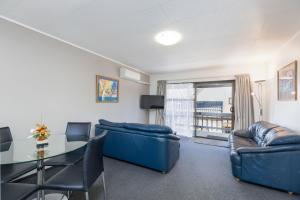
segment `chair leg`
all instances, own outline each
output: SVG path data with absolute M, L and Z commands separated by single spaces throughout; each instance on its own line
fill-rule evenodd
M 89 200 L 89 192 L 85 192 L 85 200 Z
M 102 173 L 102 181 L 104 192 L 104 200 L 106 200 L 106 192 L 105 179 L 104 170 Z

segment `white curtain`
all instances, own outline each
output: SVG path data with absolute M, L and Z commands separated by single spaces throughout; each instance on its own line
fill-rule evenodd
M 247 73 L 242 75 L 236 75 L 235 78 L 235 102 L 234 100 L 235 107 L 234 105 L 235 111 L 235 127 L 234 127 L 236 130 L 249 128 L 248 127 L 254 122 L 253 99 L 251 95 L 251 82 L 250 77 Z
M 161 125 L 165 125 L 165 109 L 156 109 L 155 124 Z M 166 88 L 167 82 L 164 80 L 161 80 L 157 81 L 157 95 L 167 96 L 166 95 Z
M 165 121 L 166 125 L 171 127 L 179 135 L 190 137 L 192 137 L 194 133 L 194 129 L 193 125 L 194 121 L 194 115 L 193 117 L 194 111 L 194 88 L 192 83 L 182 83 L 178 84 L 167 84 L 167 90 L 165 111 L 166 115 Z

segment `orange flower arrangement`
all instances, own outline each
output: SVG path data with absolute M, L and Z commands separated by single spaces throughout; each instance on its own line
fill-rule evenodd
M 37 141 L 42 141 L 47 139 L 50 135 L 50 130 L 48 130 L 48 127 L 44 124 L 40 123 L 42 124 L 37 124 L 35 129 L 32 129 L 31 132 L 33 137 L 37 139 Z

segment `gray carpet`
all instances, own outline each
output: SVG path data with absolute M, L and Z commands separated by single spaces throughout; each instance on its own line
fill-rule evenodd
M 207 145 L 222 147 L 229 148 L 229 144 L 228 141 L 214 139 L 200 138 L 193 138 L 193 141 L 196 143 Z
M 243 182 L 238 182 L 232 177 L 229 156 L 229 149 L 220 147 L 198 144 L 194 143 L 192 139 L 182 138 L 181 143 L 180 158 L 173 169 L 167 174 L 162 174 L 158 172 L 109 158 L 105 158 L 105 168 L 107 192 L 107 200 L 296 200 L 300 199 L 299 195 L 294 195 L 290 196 L 285 192 L 280 191 L 256 185 Z M 103 199 L 103 191 L 101 182 L 97 182 L 90 191 L 90 200 Z M 81 200 L 85 198 L 82 193 L 74 192 L 71 196 L 71 200 Z
M 229 158 L 229 149 L 206 145 L 196 144 L 191 140 L 184 138 L 181 141 L 181 153 L 180 158 L 172 171 L 165 175 L 158 172 L 123 162 L 107 158 L 105 160 L 105 166 L 107 193 L 107 200 L 286 200 L 299 200 L 299 195 L 290 196 L 285 192 L 280 191 L 242 182 L 237 182 L 231 174 L 231 170 Z M 100 199 L 98 195 L 101 193 L 102 189 L 101 185 L 95 185 L 91 191 L 91 195 L 92 199 Z M 71 199 L 74 200 L 84 199 L 82 194 L 74 193 Z

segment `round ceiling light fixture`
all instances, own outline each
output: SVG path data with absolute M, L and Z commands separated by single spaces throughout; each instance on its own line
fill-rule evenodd
M 163 31 L 155 35 L 155 41 L 160 44 L 167 46 L 170 46 L 175 44 L 179 42 L 182 38 L 181 34 L 175 31 Z

